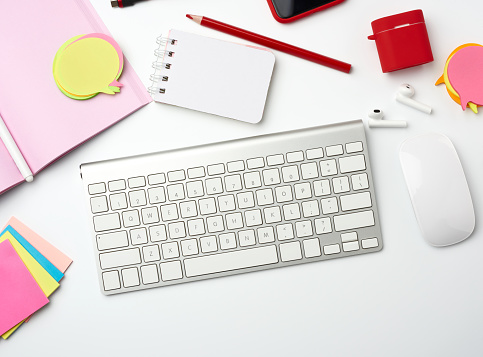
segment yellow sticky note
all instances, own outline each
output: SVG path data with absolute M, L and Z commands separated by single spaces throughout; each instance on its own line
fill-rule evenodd
M 36 281 L 39 286 L 47 297 L 51 295 L 59 286 L 59 284 L 23 247 L 9 232 L 5 232 L 0 238 L 0 242 L 2 242 L 7 239 L 8 239 L 23 262 Z M 4 339 L 8 338 L 21 324 L 22 322 L 17 325 L 2 335 Z
M 102 92 L 110 94 L 115 94 L 108 86 L 117 84 L 115 81 L 118 76 L 120 65 L 120 60 L 116 49 L 108 42 L 99 38 L 92 37 L 74 42 L 65 48 L 57 64 L 57 78 L 62 87 L 69 93 L 79 96 L 88 96 L 94 93 Z

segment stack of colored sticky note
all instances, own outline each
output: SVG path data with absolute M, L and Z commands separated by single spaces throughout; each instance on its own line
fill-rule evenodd
M 27 322 L 31 315 L 49 302 L 48 298 L 59 286 L 59 282 L 64 276 L 66 270 L 72 262 L 70 258 L 49 243 L 18 220 L 12 217 L 8 222 L 6 227 L 0 234 L 0 335 L 6 340 L 22 323 Z
M 73 37 L 65 42 L 56 53 L 53 64 L 53 73 L 55 81 L 59 89 L 67 96 L 74 99 L 83 100 L 91 98 L 99 93 L 114 94 L 120 92 L 120 87 L 123 85 L 117 81 L 121 74 L 123 69 L 123 54 L 118 44 L 110 37 L 101 33 L 92 33 Z
M 483 46 L 473 43 L 469 43 L 457 47 L 449 56 L 446 61 L 443 74 L 435 84 L 445 83 L 447 91 L 450 96 L 456 103 L 460 104 L 464 111 L 468 106 L 474 113 L 478 113 L 478 106 L 483 106 Z

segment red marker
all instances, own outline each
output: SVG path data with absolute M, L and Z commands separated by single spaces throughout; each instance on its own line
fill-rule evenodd
M 277 50 L 320 64 L 349 74 L 352 65 L 329 57 L 288 44 L 236 27 L 202 16 L 191 15 L 187 14 L 186 16 L 202 26 L 208 27 L 246 40 Z

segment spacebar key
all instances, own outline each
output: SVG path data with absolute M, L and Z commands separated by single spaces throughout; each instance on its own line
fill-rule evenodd
M 186 276 L 191 277 L 234 270 L 271 264 L 278 263 L 278 257 L 275 245 L 261 247 L 212 255 L 188 259 L 184 260 Z

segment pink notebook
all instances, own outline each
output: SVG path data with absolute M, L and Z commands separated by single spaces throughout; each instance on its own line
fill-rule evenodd
M 66 97 L 56 86 L 52 72 L 53 59 L 60 46 L 71 37 L 82 34 L 97 32 L 110 34 L 88 0 L 63 0 L 31 1 L 27 2 L 14 0 L 5 2 L 0 13 L 0 114 L 34 175 L 57 159 L 76 147 L 151 101 L 149 94 L 129 63 L 125 59 L 123 72 L 119 80 L 123 85 L 121 92 L 114 95 L 100 94 L 90 100 L 80 101 Z M 2 141 L 0 139 L 0 194 L 24 180 Z

